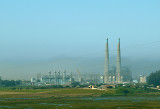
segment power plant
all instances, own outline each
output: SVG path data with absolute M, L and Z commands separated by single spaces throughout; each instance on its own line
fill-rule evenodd
M 41 76 L 39 75 L 38 74 L 36 79 L 35 77 L 31 79 L 31 84 L 36 85 L 70 85 L 75 83 L 79 83 L 80 85 L 84 85 L 89 84 L 87 85 L 100 84 L 120 84 L 124 82 L 130 82 L 132 79 L 131 73 L 129 69 L 130 68 L 125 67 L 121 67 L 121 57 L 120 42 L 120 38 L 118 39 L 117 52 L 116 66 L 114 67 L 113 65 L 112 67 L 110 66 L 109 51 L 109 47 L 108 38 L 106 39 L 105 50 L 105 68 L 104 75 L 99 73 L 85 73 L 79 72 L 78 68 L 76 72 L 72 72 L 68 74 L 67 75 L 66 71 L 62 72 L 58 71 L 59 72 L 55 71 L 54 70 L 53 75 L 50 70 L 47 74 Z
M 105 48 L 106 46 L 105 53 L 105 68 L 104 79 L 104 83 L 106 83 L 107 85 L 108 81 L 109 77 L 108 79 L 109 73 L 109 52 L 108 41 L 108 37 L 106 40 L 106 44 Z
M 121 58 L 120 43 L 120 38 L 118 39 L 117 52 L 117 56 L 116 67 L 116 71 L 110 70 L 109 59 L 109 52 L 108 37 L 106 40 L 106 44 L 105 48 L 106 46 L 105 51 L 105 66 L 104 79 L 104 83 L 107 84 L 119 84 L 123 82 L 123 79 L 124 75 L 122 74 L 121 67 Z
M 83 85 L 89 84 L 87 85 L 94 84 L 98 84 L 103 83 L 103 77 L 102 79 L 100 74 L 91 73 L 85 74 L 86 73 L 80 74 L 81 73 L 77 70 L 78 71 L 73 73 L 72 71 L 70 74 L 66 74 L 66 71 L 62 72 L 59 69 L 58 73 L 57 71 L 54 71 L 53 75 L 50 70 L 48 73 L 49 74 L 45 74 L 41 76 L 41 74 L 37 74 L 37 77 L 32 77 L 31 80 L 31 85 L 70 85 L 78 82 L 78 84 Z
M 120 39 L 119 37 L 117 48 L 117 58 L 116 71 L 116 83 L 121 83 L 123 78 L 123 76 L 121 76 L 121 61 L 120 48 Z M 121 77 L 122 77 L 122 78 L 121 79 Z

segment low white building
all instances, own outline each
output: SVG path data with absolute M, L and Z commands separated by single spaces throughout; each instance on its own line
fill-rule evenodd
M 140 83 L 146 83 L 146 76 L 140 75 Z

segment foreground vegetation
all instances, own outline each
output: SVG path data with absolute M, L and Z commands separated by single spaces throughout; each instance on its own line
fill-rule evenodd
M 160 108 L 160 103 L 159 99 L 150 99 L 148 100 L 144 98 L 138 98 L 141 97 L 146 97 L 150 98 L 160 96 L 160 92 L 157 90 L 149 90 L 128 88 L 119 87 L 121 88 L 113 89 L 99 90 L 76 88 L 64 88 L 44 89 L 4 89 L 4 88 L 0 90 L 0 108 L 15 108 L 15 109 L 19 108 L 40 109 L 45 109 L 43 108 L 51 109 L 55 108 L 60 109 L 71 109 L 69 108 L 76 109 L 96 109 L 121 108 L 126 109 L 131 108 L 135 108 L 140 109 L 138 108 L 145 109 L 156 108 Z
M 15 108 L 15 109 L 19 108 L 36 109 L 110 109 L 108 108 L 117 109 L 126 109 L 130 108 L 139 109 L 147 109 L 156 108 L 160 108 L 160 106 L 159 101 L 155 100 L 149 101 L 145 100 L 141 101 L 136 101 L 138 102 L 127 100 L 98 100 L 96 101 L 91 99 L 89 100 L 84 100 L 74 98 L 70 99 L 50 98 L 45 99 L 39 98 L 41 99 L 24 99 L 26 100 L 20 99 L 10 99 L 6 101 L 0 101 L 0 107 L 3 108 Z

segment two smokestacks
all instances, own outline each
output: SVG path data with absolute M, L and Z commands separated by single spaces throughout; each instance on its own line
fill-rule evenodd
M 117 55 L 116 70 L 116 75 L 114 76 L 115 80 L 116 78 L 115 83 L 120 84 L 118 83 L 122 83 L 123 79 L 123 77 L 121 75 L 121 60 L 120 45 L 120 37 L 118 40 L 117 51 Z M 110 75 L 109 70 L 110 72 L 109 67 L 109 49 L 108 42 L 108 38 L 106 39 L 105 52 L 105 67 L 104 78 L 104 82 L 105 84 L 109 84 L 109 75 L 110 77 L 109 73 Z

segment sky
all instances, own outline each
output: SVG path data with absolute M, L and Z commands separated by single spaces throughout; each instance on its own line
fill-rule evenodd
M 18 62 L 21 61 L 31 61 L 48 60 L 57 57 L 61 57 L 65 56 L 72 57 L 94 57 L 104 57 L 105 53 L 105 43 L 106 38 L 109 38 L 109 44 L 110 56 L 116 56 L 117 43 L 119 37 L 121 40 L 121 56 L 133 60 L 140 59 L 155 60 L 159 60 L 159 56 L 160 52 L 159 48 L 160 46 L 160 13 L 160 0 L 0 0 L 0 37 L 1 41 L 0 46 L 0 56 L 1 66 L 5 62 L 6 67 L 0 69 L 7 69 L 7 61 L 10 65 L 10 61 Z M 0 72 L 8 72 L 4 70 Z M 12 71 L 11 69 L 7 74 Z M 19 69 L 18 67 L 15 69 Z

